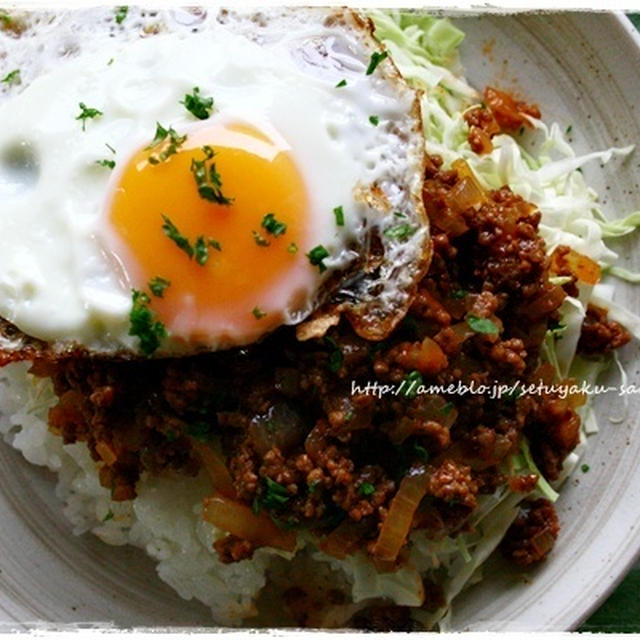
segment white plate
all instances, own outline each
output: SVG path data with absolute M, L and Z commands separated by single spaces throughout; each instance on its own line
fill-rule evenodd
M 210 613 L 204 606 L 182 600 L 156 577 L 152 561 L 135 549 L 109 547 L 90 536 L 73 537 L 54 493 L 54 476 L 26 463 L 18 453 L 0 444 L 0 631 L 38 624 L 104 623 L 121 627 L 210 626 Z M 454 607 L 453 626 L 460 630 L 554 630 L 574 628 L 601 602 L 632 563 L 640 546 L 640 474 L 639 399 L 631 398 L 626 420 L 614 425 L 606 418 L 624 413 L 621 400 L 612 395 L 599 397 L 596 404 L 602 431 L 591 440 L 587 458 L 591 470 L 585 474 L 578 471 L 565 487 L 558 505 L 563 529 L 554 552 L 546 563 L 523 580 L 522 575 L 496 560 L 487 579 L 461 596 Z M 599 14 L 565 14 L 509 17 L 487 16 L 458 19 L 458 23 L 468 34 L 462 55 L 470 78 L 478 88 L 490 83 L 516 89 L 541 106 L 544 118 L 572 126 L 577 148 L 587 150 L 640 141 L 640 85 L 636 79 L 640 61 L 640 47 L 631 24 L 622 17 Z M 602 172 L 597 165 L 584 171 L 606 202 L 606 211 L 619 216 L 640 205 L 637 177 L 640 155 L 637 151 L 626 163 L 616 162 Z M 632 380 L 640 380 L 637 363 L 638 345 L 626 347 L 622 356 Z M 617 299 L 639 314 L 640 296 L 630 286 L 621 286 Z M 640 265 L 632 256 L 633 239 L 616 244 L 628 267 Z

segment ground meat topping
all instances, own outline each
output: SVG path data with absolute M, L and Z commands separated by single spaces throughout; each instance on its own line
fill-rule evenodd
M 542 498 L 531 502 L 525 502 L 521 508 L 520 513 L 509 529 L 501 545 L 501 549 L 505 556 L 517 564 L 523 566 L 527 566 L 544 560 L 552 548 L 560 530 L 558 519 L 554 507 L 548 500 Z
M 494 136 L 504 132 L 511 133 L 519 133 L 523 127 L 532 127 L 527 116 L 539 119 L 541 115 L 538 107 L 516 99 L 510 94 L 488 86 L 484 93 L 484 100 L 482 105 L 469 110 L 464 114 L 464 118 L 469 126 L 468 140 L 472 150 L 476 153 L 481 154 L 489 153 L 494 149 L 491 140 Z
M 583 322 L 578 348 L 579 352 L 590 355 L 608 353 L 626 344 L 630 341 L 631 337 L 628 331 L 622 327 L 619 323 L 609 320 L 607 316 L 607 310 L 590 304 Z
M 213 546 L 216 551 L 221 562 L 228 564 L 239 561 L 252 558 L 254 551 L 253 545 L 249 542 L 230 534 L 216 541 Z

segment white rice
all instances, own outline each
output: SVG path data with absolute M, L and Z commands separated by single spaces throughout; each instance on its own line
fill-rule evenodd
M 266 583 L 266 571 L 280 552 L 258 548 L 252 559 L 230 564 L 221 563 L 212 547 L 213 541 L 225 534 L 201 519 L 202 499 L 212 488 L 204 476 L 196 478 L 177 476 L 162 478 L 143 477 L 137 485 L 138 495 L 133 501 L 115 502 L 110 499 L 110 492 L 99 484 L 97 468 L 84 443 L 64 445 L 61 438 L 50 433 L 47 427 L 47 411 L 56 401 L 50 381 L 38 379 L 27 373 L 28 364 L 14 363 L 0 370 L 0 432 L 8 443 L 23 454 L 30 463 L 48 468 L 58 474 L 56 493 L 64 505 L 64 513 L 72 525 L 73 534 L 79 535 L 90 531 L 108 544 L 117 545 L 129 544 L 142 549 L 157 561 L 157 574 L 185 599 L 195 598 L 211 608 L 213 619 L 219 624 L 233 626 L 256 614 L 255 599 Z

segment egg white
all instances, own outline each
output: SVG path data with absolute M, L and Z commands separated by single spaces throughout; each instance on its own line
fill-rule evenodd
M 340 281 L 343 296 L 361 305 L 361 313 L 392 314 L 405 304 L 420 267 L 428 234 L 419 202 L 422 162 L 422 141 L 416 135 L 415 94 L 393 78 L 386 60 L 374 74 L 365 74 L 373 50 L 364 44 L 361 32 L 343 20 L 292 10 L 261 21 L 226 13 L 201 25 L 198 34 L 183 29 L 146 38 L 99 39 L 76 56 L 50 65 L 19 94 L 10 96 L 0 107 L 0 315 L 28 335 L 60 345 L 76 344 L 96 352 L 136 351 L 138 339 L 128 335 L 132 293 L 126 271 L 103 242 L 105 207 L 115 177 L 95 161 L 113 158 L 119 167 L 153 137 L 156 122 L 185 131 L 195 120 L 179 102 L 196 86 L 215 99 L 215 116 L 274 128 L 287 141 L 311 197 L 310 236 L 329 250 L 328 270 L 308 287 L 304 306 L 283 311 L 287 323 L 298 323 L 331 294 L 321 282 L 362 262 L 369 248 L 371 229 L 377 229 L 387 255 L 382 270 L 364 281 L 351 273 L 352 285 Z M 387 238 L 382 231 L 398 223 L 397 213 L 414 225 L 415 232 L 401 243 Z M 76 119 L 80 101 L 104 114 L 83 124 Z M 337 227 L 332 211 L 342 205 L 346 224 Z M 382 204 L 366 196 L 373 185 L 382 190 Z M 214 335 L 207 346 L 212 349 L 220 347 Z M 162 352 L 173 350 L 169 339 Z M 242 334 L 233 339 L 242 345 Z M 369 118 L 378 117 L 377 127 Z

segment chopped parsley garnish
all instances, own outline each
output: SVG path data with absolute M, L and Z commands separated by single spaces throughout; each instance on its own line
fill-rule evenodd
M 277 509 L 286 505 L 290 498 L 288 491 L 284 486 L 268 477 L 264 478 L 266 490 L 262 497 L 260 502 L 262 507 L 269 509 Z
M 429 453 L 425 448 L 417 444 L 413 444 L 413 451 L 414 456 L 418 458 L 425 463 L 428 463 L 430 457 Z
M 168 130 L 159 123 L 157 123 L 156 132 L 154 138 L 151 143 L 147 148 L 148 150 L 156 148 L 159 145 L 167 141 L 169 142 L 159 154 L 153 154 L 149 156 L 148 160 L 150 164 L 155 165 L 165 161 L 171 156 L 176 154 L 179 147 L 187 140 L 187 135 L 180 136 L 171 126 Z
M 209 256 L 209 246 L 221 252 L 221 246 L 219 242 L 211 238 L 206 238 L 201 235 L 197 237 L 193 246 L 186 236 L 182 235 L 178 229 L 168 216 L 162 214 L 163 222 L 162 229 L 164 234 L 176 244 L 190 259 L 194 258 L 199 265 L 204 266 L 208 260 Z
M 332 338 L 328 336 L 325 336 L 324 341 L 327 346 L 332 350 L 329 355 L 328 364 L 329 369 L 333 372 L 338 372 L 342 366 L 344 358 L 343 353 L 336 341 Z
M 308 491 L 309 495 L 314 495 L 317 491 L 318 487 L 320 483 L 319 481 L 313 481 L 315 482 L 307 483 Z
M 467 291 L 463 289 L 459 289 L 452 292 L 451 291 L 450 297 L 453 299 L 460 299 L 464 298 L 467 294 Z
M 109 510 L 102 520 L 103 523 L 113 519 L 115 514 L 114 513 L 110 508 Z
M 267 315 L 266 312 L 262 311 L 259 307 L 256 306 L 252 311 L 252 313 L 256 319 L 261 319 Z
M 466 320 L 468 325 L 474 332 L 484 334 L 499 334 L 499 329 L 495 322 L 487 318 L 481 318 L 474 315 L 469 315 Z
M 341 88 L 347 86 L 347 82 L 346 79 L 342 79 L 341 81 L 336 84 L 336 88 Z
M 162 228 L 165 235 L 170 239 L 183 251 L 187 254 L 190 259 L 193 258 L 194 250 L 189 241 L 185 236 L 181 234 L 177 228 L 167 215 L 161 214 L 164 221 Z
M 417 390 L 420 385 L 422 385 L 423 381 L 422 375 L 418 371 L 414 370 L 409 373 L 405 377 L 403 381 L 403 392 L 406 397 L 411 398 L 415 398 L 417 394 Z
M 287 229 L 287 225 L 284 223 L 279 221 L 275 218 L 275 214 L 271 213 L 266 213 L 262 220 L 261 225 L 267 232 L 276 237 L 285 233 Z
M 567 135 L 571 134 L 572 130 L 572 125 L 569 125 L 566 129 L 566 135 Z
M 149 281 L 148 286 L 153 295 L 157 297 L 162 298 L 166 289 L 170 286 L 171 282 L 167 279 L 160 276 L 156 276 Z
M 375 115 L 371 115 L 370 117 L 369 115 L 369 122 L 374 126 L 378 126 L 379 122 L 379 117 Z
M 214 101 L 212 97 L 200 97 L 200 90 L 198 87 L 194 87 L 192 94 L 186 94 L 183 102 L 181 102 L 189 112 L 193 114 L 197 118 L 201 120 L 205 120 L 209 118 L 213 110 Z
M 255 242 L 258 246 L 260 246 L 265 247 L 270 245 L 270 242 L 263 236 L 258 232 L 254 230 L 252 230 L 252 235 Z
M 205 155 L 205 159 L 200 161 L 192 159 L 191 168 L 198 190 L 199 195 L 204 199 L 222 205 L 229 205 L 233 202 L 233 198 L 229 198 L 223 195 L 222 190 L 222 182 L 220 174 L 217 172 L 215 163 L 212 161 L 215 155 L 214 151 L 210 146 L 206 145 L 201 148 Z M 207 162 L 211 163 L 207 168 Z
M 327 268 L 323 261 L 330 255 L 326 248 L 322 245 L 318 245 L 312 249 L 308 254 L 306 254 L 308 258 L 311 265 L 318 267 L 320 273 L 323 273 Z
M 384 230 L 383 234 L 388 238 L 392 239 L 405 240 L 412 235 L 418 230 L 418 227 L 413 227 L 407 223 L 403 223 L 388 228 Z
M 74 119 L 82 121 L 82 130 L 85 131 L 86 129 L 86 119 L 94 119 L 103 115 L 103 112 L 95 108 L 87 107 L 84 102 L 80 102 L 79 106 L 82 112 Z
M 454 404 L 451 402 L 447 402 L 440 410 L 440 411 L 443 415 L 447 415 L 448 414 L 454 409 Z
M 160 345 L 161 340 L 167 337 L 167 332 L 165 326 L 159 321 L 155 320 L 155 313 L 147 307 L 150 302 L 149 296 L 145 293 L 134 289 L 132 292 L 132 297 L 133 305 L 129 315 L 130 323 L 129 335 L 138 337 L 140 341 L 140 349 L 145 355 L 149 356 L 155 352 Z
M 6 84 L 10 86 L 15 85 L 19 85 L 21 82 L 20 69 L 15 69 L 8 73 L 0 82 Z
M 345 421 L 349 422 L 354 418 L 355 414 L 353 410 L 349 410 L 345 415 Z
M 395 211 L 394 214 L 394 216 L 401 218 L 406 218 L 406 214 L 402 212 L 398 211 Z
M 287 249 L 289 253 L 294 254 L 296 254 L 298 251 L 298 247 L 296 243 L 292 242 L 291 242 Z
M 582 464 L 581 466 L 581 470 L 583 473 L 587 473 L 590 469 L 589 465 L 587 464 Z
M 372 53 L 370 61 L 366 71 L 366 75 L 370 75 L 374 72 L 377 67 L 384 59 L 388 57 L 388 53 L 386 51 L 380 52 L 376 52 L 378 51 Z
M 359 491 L 360 495 L 365 496 L 370 496 L 374 494 L 375 492 L 375 487 L 372 483 L 368 482 L 365 482 L 360 485 L 358 492 Z
M 116 23 L 121 25 L 127 16 L 129 8 L 128 6 L 120 6 L 116 8 L 115 19 Z
M 106 159 L 100 159 L 102 160 L 97 160 L 96 163 L 100 166 L 111 169 L 115 168 L 116 163 L 114 160 Z
M 208 260 L 209 255 L 207 242 L 204 237 L 205 236 L 199 235 L 194 244 L 194 257 L 197 263 L 204 266 Z
M 563 334 L 568 326 L 564 323 L 551 320 L 548 325 L 548 331 L 550 335 L 557 339 L 562 339 Z
M 339 226 L 344 226 L 345 221 L 343 207 L 339 206 L 335 208 L 334 207 L 333 212 L 335 217 L 336 225 Z

